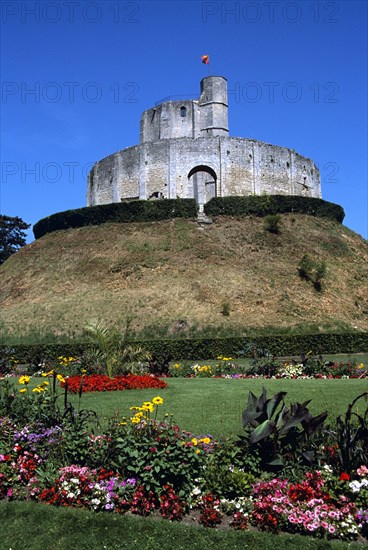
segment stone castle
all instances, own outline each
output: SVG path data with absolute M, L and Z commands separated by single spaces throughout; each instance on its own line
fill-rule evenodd
M 230 137 L 228 126 L 228 111 L 227 80 L 221 76 L 209 76 L 202 79 L 199 99 L 189 100 L 166 100 L 143 112 L 140 124 L 140 144 L 119 151 L 97 162 L 90 171 L 88 178 L 87 206 L 137 199 L 182 198 L 195 198 L 202 212 L 204 204 L 214 197 L 271 194 L 300 195 L 321 198 L 321 192 L 319 171 L 312 160 L 302 156 L 290 149 L 261 142 L 253 139 Z

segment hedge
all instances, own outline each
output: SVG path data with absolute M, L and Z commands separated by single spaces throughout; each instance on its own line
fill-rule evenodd
M 171 340 L 167 339 L 157 340 L 136 340 L 132 343 L 142 346 L 157 358 L 169 358 L 173 360 L 180 360 L 185 359 L 196 360 L 216 358 L 220 355 L 232 356 L 238 352 L 245 349 L 252 343 L 259 349 L 267 349 L 272 355 L 279 356 L 300 355 L 311 351 L 315 354 L 353 353 L 368 352 L 368 333 L 360 333 L 322 334 L 308 335 L 286 335 L 224 338 L 200 338 Z M 61 355 L 68 356 L 78 356 L 91 345 L 85 342 L 78 343 L 17 345 L 10 346 L 0 345 L 0 365 L 2 356 L 11 355 L 20 363 L 40 364 L 42 360 L 54 359 Z
M 345 215 L 343 208 L 336 204 L 317 198 L 308 197 L 293 195 L 262 195 L 260 196 L 242 196 L 214 197 L 205 205 L 204 210 L 207 216 L 217 216 L 221 215 L 232 216 L 245 216 L 254 215 L 260 217 L 273 214 L 292 213 L 298 213 L 327 218 L 342 223 Z
M 123 223 L 164 220 L 175 218 L 195 218 L 197 214 L 197 205 L 195 199 L 163 199 L 154 201 L 140 200 L 134 200 L 127 202 L 93 206 L 56 213 L 40 220 L 34 225 L 33 230 L 36 239 L 54 231 L 113 222 Z M 285 195 L 263 195 L 261 196 L 245 196 L 217 197 L 212 199 L 205 205 L 204 210 L 208 216 L 217 216 L 222 215 L 243 217 L 248 215 L 263 216 L 280 213 L 299 213 L 328 218 L 342 223 L 345 215 L 342 207 L 336 204 L 316 198 Z
M 126 202 L 92 206 L 56 213 L 40 220 L 33 226 L 33 230 L 36 240 L 46 234 L 54 231 L 113 222 L 126 223 L 132 222 L 155 221 L 164 220 L 174 218 L 195 218 L 197 215 L 197 207 L 195 199 L 164 199 L 155 201 L 139 200 L 134 200 Z

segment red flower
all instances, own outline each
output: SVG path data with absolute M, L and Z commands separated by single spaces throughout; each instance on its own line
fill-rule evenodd
M 342 472 L 339 477 L 340 480 L 343 481 L 349 481 L 350 479 L 350 475 L 348 473 L 344 472 Z
M 81 387 L 83 392 L 108 391 L 153 388 L 165 388 L 167 383 L 154 376 L 144 375 L 121 375 L 111 379 L 105 375 L 95 375 L 85 376 L 73 376 L 68 379 L 68 391 L 71 393 L 79 393 Z M 65 383 L 60 384 L 64 387 Z

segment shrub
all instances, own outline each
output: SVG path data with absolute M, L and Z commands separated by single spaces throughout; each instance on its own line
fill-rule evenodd
M 156 221 L 175 218 L 193 218 L 197 216 L 197 207 L 195 199 L 166 199 L 162 200 L 154 201 L 139 200 L 122 203 L 114 203 L 103 205 L 92 206 L 56 213 L 40 220 L 34 225 L 33 230 L 36 239 L 37 239 L 53 231 L 114 222 L 122 223 Z
M 326 262 L 324 260 L 318 261 L 314 260 L 306 253 L 302 258 L 299 265 L 298 269 L 299 275 L 302 279 L 312 282 L 312 283 L 316 291 L 322 291 L 322 279 L 326 276 L 327 270 Z
M 204 210 L 208 216 L 217 216 L 221 215 L 232 216 L 246 216 L 253 215 L 261 217 L 278 214 L 287 213 L 298 213 L 311 215 L 319 217 L 325 217 L 336 221 L 342 223 L 345 215 L 342 207 L 336 204 L 328 202 L 318 198 L 307 197 L 292 195 L 264 195 L 260 196 L 243 196 L 221 197 L 214 197 L 205 205 Z
M 225 316 L 230 316 L 230 304 L 228 302 L 224 302 L 222 305 L 222 315 Z
M 253 357 L 251 349 L 255 347 L 259 350 L 263 348 L 269 350 L 269 356 L 279 356 L 300 355 L 302 350 L 312 350 L 316 354 L 351 353 L 366 352 L 368 345 L 368 333 L 354 331 L 343 333 L 324 333 L 292 335 L 263 335 L 248 337 L 216 338 L 194 338 L 143 340 L 133 340 L 128 342 L 148 350 L 156 360 L 165 360 L 168 356 L 176 360 L 182 359 L 193 360 L 216 358 L 221 355 L 232 356 L 235 350 L 243 350 L 242 356 Z M 44 361 L 51 360 L 63 355 L 77 357 L 91 349 L 91 342 L 74 342 L 76 343 L 16 345 L 12 345 L 12 362 L 31 363 L 39 370 L 41 365 Z M 0 356 L 9 349 L 7 345 L 0 346 Z
M 264 220 L 264 224 L 265 230 L 271 233 L 278 234 L 280 233 L 281 225 L 281 216 L 277 214 L 273 214 L 275 215 L 270 215 L 266 216 Z
M 132 372 L 134 363 L 150 359 L 150 354 L 139 346 L 135 346 L 128 343 L 128 334 L 130 323 L 128 319 L 124 327 L 117 325 L 111 327 L 103 325 L 100 323 L 90 323 L 86 328 L 87 335 L 89 335 L 94 346 L 92 353 L 94 354 L 97 361 L 101 361 L 106 367 L 108 376 L 112 378 L 114 373 L 125 373 Z

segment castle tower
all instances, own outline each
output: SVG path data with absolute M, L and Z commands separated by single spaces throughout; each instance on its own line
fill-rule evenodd
M 96 163 L 89 174 L 87 205 L 105 204 L 125 200 L 170 198 L 195 198 L 200 211 L 213 197 L 244 196 L 255 194 L 282 195 L 298 195 L 314 197 L 321 197 L 320 175 L 317 166 L 309 159 L 290 149 L 258 141 L 254 139 L 229 137 L 228 124 L 228 102 L 227 79 L 221 76 L 207 76 L 200 81 L 200 98 L 186 99 L 167 97 L 142 113 L 140 129 L 140 144 L 119 151 Z
M 200 119 L 201 137 L 223 136 L 228 137 L 229 133 L 228 124 L 228 108 L 227 85 L 227 79 L 221 76 L 209 76 L 201 80 L 201 94 L 198 102 L 200 109 Z

